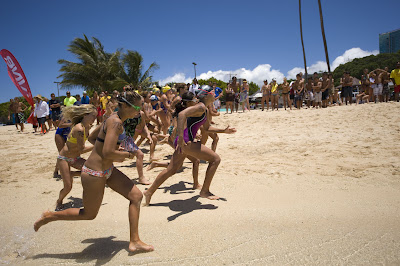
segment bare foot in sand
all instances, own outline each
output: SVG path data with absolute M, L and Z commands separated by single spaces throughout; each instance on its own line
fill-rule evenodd
M 139 241 L 134 242 L 130 242 L 129 247 L 129 251 L 131 252 L 135 252 L 139 251 L 148 252 L 154 251 L 154 247 L 152 245 L 148 245 L 143 242 L 139 240 Z
M 149 171 L 153 169 L 154 167 L 155 169 L 155 163 L 153 162 L 151 162 L 146 169 L 146 171 Z
M 150 162 L 152 162 L 160 160 L 160 158 L 150 158 Z
M 200 197 L 205 198 L 212 200 L 217 200 L 221 197 L 215 195 L 208 191 L 209 192 L 200 191 Z
M 62 200 L 61 203 L 58 199 L 56 202 L 56 206 L 55 211 L 57 211 L 62 210 L 63 206 Z
M 168 143 L 168 137 L 166 137 L 160 141 L 159 140 L 159 144 L 163 144 Z
M 193 187 L 193 189 L 196 190 L 196 189 L 201 190 L 202 189 L 202 185 L 201 185 L 197 183 L 198 184 L 194 184 Z
M 145 201 L 143 205 L 144 206 L 149 206 L 152 194 L 151 195 L 148 191 L 144 191 L 143 194 L 145 197 Z
M 34 224 L 34 230 L 37 232 L 40 228 L 42 226 L 46 224 L 51 221 L 50 220 L 49 217 L 51 216 L 51 212 L 50 211 L 47 211 L 43 212 L 41 216 Z
M 139 177 L 139 183 L 145 185 L 149 185 L 153 183 L 148 179 L 144 177 Z

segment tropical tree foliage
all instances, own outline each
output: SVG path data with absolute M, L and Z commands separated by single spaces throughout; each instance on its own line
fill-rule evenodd
M 94 37 L 90 41 L 85 34 L 83 38 L 75 38 L 67 48 L 76 58 L 78 62 L 74 62 L 62 59 L 57 62 L 62 65 L 60 71 L 62 74 L 58 77 L 62 79 L 60 88 L 67 88 L 82 87 L 89 91 L 98 90 L 106 90 L 110 92 L 115 89 L 120 90 L 126 85 L 130 85 L 136 88 L 140 85 L 143 87 L 150 85 L 152 77 L 151 72 L 159 67 L 154 61 L 147 70 L 144 69 L 143 62 L 143 58 L 139 52 L 128 50 L 125 54 L 122 49 L 118 49 L 113 53 L 106 52 L 100 41 Z
M 396 67 L 396 63 L 400 61 L 400 51 L 394 54 L 384 54 L 372 55 L 365 57 L 361 58 L 357 58 L 347 63 L 341 65 L 336 68 L 333 72 L 333 77 L 335 81 L 335 86 L 339 85 L 339 81 L 345 71 L 349 71 L 351 76 L 361 79 L 362 73 L 365 68 L 371 71 L 378 68 L 383 69 L 388 66 L 389 72 Z
M 116 89 L 121 88 L 126 85 L 130 85 L 134 88 L 138 88 L 140 85 L 142 88 L 146 88 L 150 86 L 152 82 L 152 72 L 160 67 L 158 65 L 155 61 L 145 70 L 143 64 L 143 57 L 139 52 L 135 51 L 128 50 L 127 52 L 122 54 L 120 62 L 120 69 L 118 73 L 118 77 L 112 81 L 113 88 Z

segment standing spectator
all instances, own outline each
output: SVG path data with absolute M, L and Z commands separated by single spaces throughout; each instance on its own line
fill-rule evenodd
M 322 93 L 322 106 L 323 108 L 327 108 L 328 107 L 329 93 L 330 89 L 331 91 L 331 79 L 328 78 L 328 74 L 329 73 L 325 72 L 322 74 L 322 78 L 321 85 L 322 85 L 321 89 Z
M 317 108 L 322 108 L 322 90 L 321 92 L 322 87 L 322 83 L 320 79 L 318 77 L 318 73 L 316 72 L 314 72 L 313 77 L 313 82 L 312 80 L 313 86 L 313 90 L 315 106 Z
M 344 75 L 342 81 L 342 99 L 343 97 L 345 102 L 346 106 L 348 101 L 349 102 L 351 106 L 352 102 L 352 93 L 353 77 L 351 77 L 349 72 L 345 70 Z
M 190 85 L 189 90 L 189 92 L 192 92 L 195 96 L 199 88 L 199 86 L 198 82 L 196 78 L 193 79 L 193 83 L 194 84 Z
M 82 105 L 81 98 L 79 94 L 78 94 L 75 96 L 76 100 L 73 105 L 79 106 Z
M 49 114 L 49 107 L 48 105 L 43 99 L 40 95 L 38 95 L 34 97 L 35 103 L 36 101 L 36 106 L 34 112 L 34 116 L 37 117 L 38 122 L 40 127 L 41 127 L 41 132 L 42 134 L 46 134 L 47 132 L 47 128 L 45 123 L 46 119 L 46 118 Z
M 300 73 L 296 75 L 296 80 L 292 85 L 295 95 L 294 100 L 295 98 L 295 106 L 297 109 L 301 109 L 303 101 L 304 87 L 304 79 L 303 81 L 302 76 Z
M 109 95 L 108 97 L 108 93 L 107 91 L 100 93 L 100 102 L 101 110 L 101 114 L 103 117 L 106 112 L 108 100 L 112 98 Z
M 388 83 L 390 82 L 390 74 L 388 71 L 388 67 L 385 67 L 384 72 L 383 72 L 379 75 L 382 82 L 382 102 L 388 102 L 390 99 L 390 91 Z
M 75 101 L 76 103 L 76 98 L 72 96 L 71 95 L 70 91 L 67 91 L 66 94 L 66 98 L 64 100 L 64 106 L 68 106 L 66 107 L 74 105 Z
M 390 75 L 390 79 L 391 79 L 394 85 L 395 101 L 399 102 L 400 83 L 400 62 L 397 62 L 396 68 L 393 70 L 392 71 Z
M 232 81 L 230 85 L 235 94 L 235 99 L 234 104 L 236 112 L 238 112 L 238 108 L 240 99 L 240 83 L 238 82 L 236 77 L 232 77 Z
M 84 104 L 89 104 L 90 102 L 90 100 L 89 96 L 88 96 L 86 91 L 83 91 L 83 95 L 81 99 L 81 103 Z
M 56 130 L 59 125 L 60 118 L 61 112 L 61 105 L 58 99 L 57 100 L 54 93 L 51 94 L 51 98 L 49 101 L 49 107 L 51 110 L 51 118 L 53 122 L 55 129 L 56 127 Z
M 15 123 L 16 117 L 16 105 L 14 101 L 14 99 L 10 99 L 9 111 L 8 120 L 10 120 L 11 119 L 13 124 L 15 124 L 16 128 L 18 131 L 18 127 L 17 123 Z
M 98 126 L 101 121 L 102 123 L 102 116 L 100 104 L 100 97 L 98 95 L 97 91 L 94 91 L 92 98 L 90 99 L 90 103 L 96 107 L 97 111 L 97 124 Z
M 272 82 L 270 83 L 271 93 L 271 101 L 272 110 L 273 112 L 276 107 L 276 110 L 278 110 L 278 104 L 279 96 L 278 85 L 275 79 L 272 79 Z
M 231 109 L 231 113 L 233 113 L 233 104 L 235 97 L 235 96 L 234 92 L 229 83 L 227 84 L 226 95 L 226 113 L 228 113 L 229 108 Z
M 20 102 L 18 97 L 15 97 L 14 101 L 16 114 L 15 113 L 15 117 L 16 125 L 19 125 L 20 127 L 21 132 L 23 132 L 24 128 L 24 121 L 25 123 L 24 116 L 24 112 L 27 108 L 27 107 L 24 103 Z
M 215 109 L 217 109 L 217 111 L 221 108 L 221 104 L 220 99 L 223 95 L 223 90 L 221 88 L 217 87 L 217 85 L 214 81 L 213 86 L 214 91 L 215 95 L 215 99 L 214 104 Z
M 270 87 L 267 80 L 263 80 L 264 84 L 261 89 L 262 93 L 262 99 L 261 101 L 262 111 L 264 111 L 265 102 L 267 105 L 267 112 L 269 108 L 269 107 Z

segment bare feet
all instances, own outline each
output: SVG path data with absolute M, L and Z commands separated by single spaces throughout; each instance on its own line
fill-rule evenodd
M 51 212 L 50 211 L 47 211 L 43 212 L 41 216 L 34 224 L 34 230 L 37 232 L 40 228 L 42 226 L 46 224 L 51 221 L 50 220 L 49 217 L 51 216 Z
M 144 177 L 139 177 L 139 183 L 145 185 L 149 185 L 153 183 L 148 179 Z
M 62 201 L 57 200 L 56 202 L 56 206 L 55 211 L 59 211 L 63 209 L 63 205 Z
M 163 144 L 168 143 L 168 137 L 166 137 L 160 141 L 159 144 Z
M 160 160 L 160 158 L 150 158 L 150 162 L 156 161 Z
M 212 200 L 217 200 L 221 197 L 215 195 L 208 191 L 209 192 L 200 191 L 200 197 L 205 198 Z
M 143 194 L 145 197 L 145 201 L 143 205 L 144 206 L 149 206 L 152 195 L 152 193 L 151 195 L 148 191 L 144 191 Z
M 146 169 L 146 171 L 153 170 L 151 169 L 155 168 L 155 163 L 153 162 L 151 162 Z
M 193 187 L 193 189 L 196 190 L 196 189 L 201 190 L 202 189 L 202 185 L 201 185 L 197 183 L 198 184 L 194 184 Z
M 129 247 L 129 251 L 132 252 L 142 251 L 143 252 L 149 252 L 154 251 L 154 247 L 152 245 L 148 245 L 143 242 L 139 240 L 139 241 L 134 242 L 130 242 Z

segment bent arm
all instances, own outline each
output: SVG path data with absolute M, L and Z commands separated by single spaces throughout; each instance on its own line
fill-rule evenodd
M 122 151 L 117 150 L 116 148 L 119 134 L 122 134 L 123 130 L 123 126 L 121 121 L 118 119 L 106 119 L 111 121 L 108 121 L 106 123 L 107 130 L 103 148 L 102 152 L 103 154 L 103 158 L 114 161 L 120 161 L 127 158 L 130 158 L 131 153 L 130 152 Z

